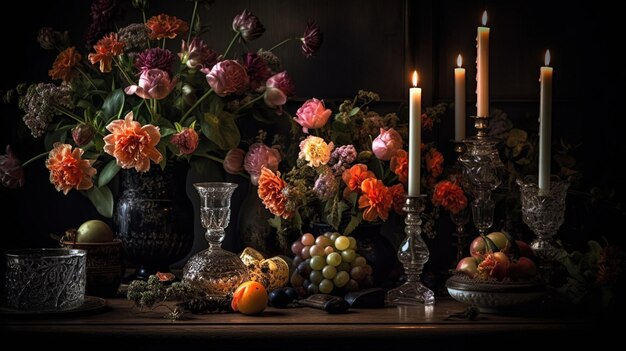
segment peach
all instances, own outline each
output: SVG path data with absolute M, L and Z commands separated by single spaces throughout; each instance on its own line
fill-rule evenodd
M 231 304 L 232 309 L 247 315 L 259 314 L 266 308 L 268 301 L 268 294 L 264 286 L 260 283 L 253 281 L 248 281 L 241 284 L 234 292 Z

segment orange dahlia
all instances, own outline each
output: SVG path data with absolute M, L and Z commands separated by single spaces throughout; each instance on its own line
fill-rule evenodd
M 342 179 L 347 186 L 344 192 L 344 197 L 348 197 L 351 192 L 360 192 L 362 182 L 366 179 L 371 178 L 375 178 L 374 172 L 368 171 L 368 167 L 364 164 L 355 164 L 350 168 L 345 170 L 342 174 Z
M 403 208 L 405 204 L 406 197 L 406 193 L 403 184 L 395 184 L 389 188 L 393 201 L 393 208 L 396 213 L 401 215 L 404 214 Z
M 399 180 L 404 184 L 406 184 L 408 180 L 408 154 L 405 150 L 399 149 L 391 159 L 390 166 L 393 173 L 397 175 Z
M 392 194 L 389 189 L 384 185 L 382 181 L 374 178 L 368 178 L 363 181 L 361 185 L 361 190 L 363 194 L 359 199 L 358 204 L 360 209 L 365 209 L 363 213 L 363 219 L 367 221 L 375 221 L 378 217 L 385 221 L 388 217 L 389 211 L 393 204 Z
M 139 172 L 145 172 L 149 170 L 150 166 L 150 160 L 156 163 L 162 162 L 163 157 L 156 147 L 160 140 L 159 128 L 149 124 L 143 126 L 138 122 L 133 120 L 133 113 L 129 112 L 124 119 L 115 120 L 105 127 L 112 133 L 104 137 L 105 144 L 104 151 L 116 158 L 118 165 L 125 169 L 134 168 Z
M 112 59 L 116 56 L 121 55 L 125 46 L 125 42 L 119 41 L 117 33 L 110 33 L 98 41 L 94 47 L 95 53 L 90 53 L 88 58 L 92 64 L 101 63 L 99 68 L 101 72 L 110 72 L 112 69 Z
M 284 209 L 288 199 L 282 192 L 286 185 L 285 181 L 280 176 L 280 172 L 277 171 L 276 174 L 264 166 L 261 170 L 261 174 L 258 180 L 258 195 L 267 209 L 274 215 L 287 219 L 294 214 Z
M 62 191 L 66 195 L 71 189 L 84 190 L 90 189 L 93 185 L 92 177 L 97 173 L 97 170 L 91 166 L 94 160 L 84 160 L 81 158 L 84 150 L 77 148 L 73 149 L 70 144 L 55 143 L 53 148 L 50 152 L 48 158 L 45 163 L 50 172 L 50 181 L 58 191 Z
M 446 209 L 455 214 L 463 210 L 467 205 L 467 199 L 462 188 L 456 184 L 447 180 L 443 180 L 436 184 L 432 196 L 432 203 L 436 206 L 442 206 Z
M 75 50 L 75 47 L 69 47 L 60 53 L 55 60 L 52 67 L 48 72 L 49 76 L 53 79 L 62 79 L 65 83 L 69 81 L 75 77 L 78 72 L 72 68 L 80 61 L 82 56 Z
M 150 39 L 155 40 L 159 40 L 165 38 L 173 39 L 179 34 L 186 33 L 189 29 L 188 24 L 184 21 L 179 19 L 174 16 L 170 16 L 165 14 L 158 14 L 160 15 L 154 16 L 147 21 L 146 25 L 150 31 L 149 35 Z
M 444 159 L 442 154 L 435 148 L 431 148 L 428 152 L 425 157 L 426 166 L 426 170 L 430 173 L 433 178 L 440 176 L 443 172 L 443 165 Z

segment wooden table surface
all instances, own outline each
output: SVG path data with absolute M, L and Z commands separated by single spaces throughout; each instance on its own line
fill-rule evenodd
M 285 342 L 296 343 L 293 350 L 312 349 L 324 349 L 323 345 L 346 346 L 361 344 L 366 348 L 385 350 L 399 348 L 406 343 L 417 342 L 421 345 L 437 345 L 438 349 L 466 349 L 472 345 L 483 345 L 486 341 L 514 343 L 517 347 L 526 344 L 531 345 L 539 339 L 547 337 L 554 341 L 594 330 L 597 324 L 586 319 L 552 317 L 510 316 L 482 314 L 474 321 L 445 319 L 452 313 L 462 311 L 467 307 L 450 299 L 439 299 L 434 307 L 414 306 L 400 306 L 375 309 L 352 310 L 347 314 L 331 315 L 319 310 L 308 308 L 277 309 L 269 308 L 260 316 L 247 316 L 237 313 L 224 313 L 197 315 L 187 314 L 185 319 L 173 322 L 163 318 L 165 309 L 154 312 L 136 312 L 129 301 L 121 298 L 107 299 L 107 307 L 99 312 L 86 315 L 62 318 L 3 318 L 1 327 L 3 341 L 15 340 L 25 344 L 43 341 L 48 345 L 65 344 L 69 341 L 94 343 L 99 346 L 110 345 L 120 349 L 135 349 L 140 348 L 165 349 L 181 345 L 209 345 L 213 343 L 222 347 L 244 347 L 254 345 L 254 350 L 284 348 Z

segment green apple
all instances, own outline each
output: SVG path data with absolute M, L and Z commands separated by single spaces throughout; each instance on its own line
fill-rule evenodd
M 111 229 L 108 224 L 100 220 L 88 220 L 79 227 L 77 231 L 76 242 L 109 242 L 113 241 L 113 233 Z

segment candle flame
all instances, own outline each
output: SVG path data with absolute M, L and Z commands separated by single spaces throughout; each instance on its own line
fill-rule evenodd
M 418 82 L 418 74 L 416 70 L 413 72 L 412 79 L 412 83 L 414 87 L 416 87 Z
M 544 60 L 545 66 L 549 66 L 551 58 L 550 52 L 548 49 L 545 54 L 545 56 Z
M 482 25 L 485 26 L 486 26 L 487 22 L 487 13 L 486 9 L 483 13 L 482 18 Z
M 457 65 L 460 69 L 462 66 L 462 56 L 460 53 L 457 58 Z

